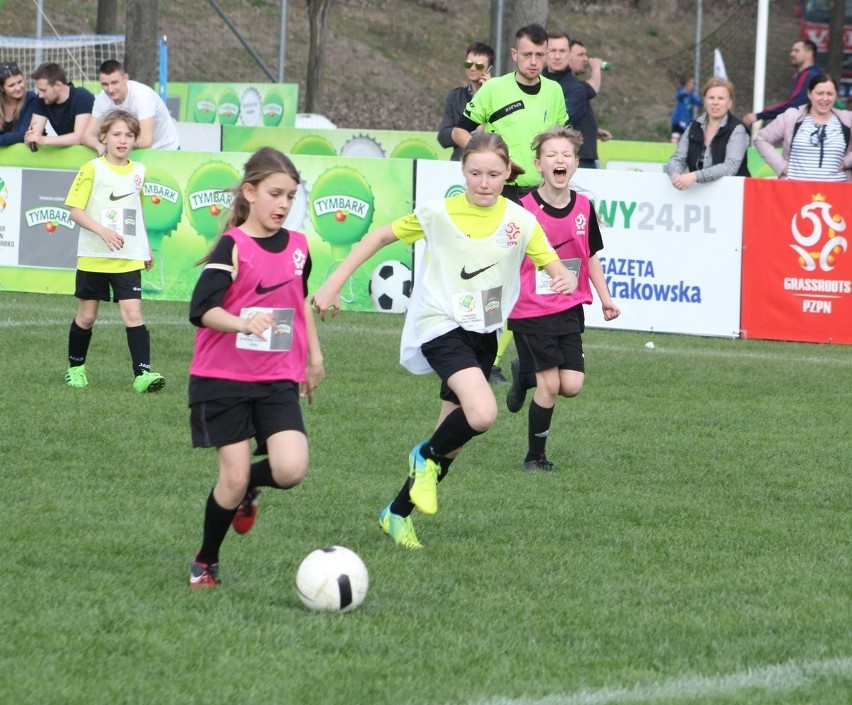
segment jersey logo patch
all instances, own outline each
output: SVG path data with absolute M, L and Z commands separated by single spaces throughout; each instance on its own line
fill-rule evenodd
M 118 201 L 131 196 L 135 195 L 136 192 L 132 192 L 125 194 L 117 196 L 112 191 L 109 196 L 109 200 L 114 201 Z
M 476 270 L 472 272 L 466 272 L 465 267 L 464 265 L 461 270 L 460 275 L 463 280 L 467 280 L 471 279 L 484 272 L 496 265 L 496 262 L 492 264 L 480 269 Z
M 276 290 L 280 288 L 292 280 L 289 279 L 280 283 L 269 286 L 262 285 L 262 283 L 258 283 L 255 290 L 258 295 L 263 295 L 269 293 Z

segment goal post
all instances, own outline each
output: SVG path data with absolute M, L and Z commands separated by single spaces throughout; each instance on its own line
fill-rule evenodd
M 0 63 L 15 61 L 29 84 L 32 72 L 43 62 L 52 62 L 59 64 L 65 71 L 69 80 L 79 84 L 86 80 L 97 80 L 99 66 L 108 59 L 115 59 L 123 62 L 125 50 L 125 35 L 108 35 L 80 34 L 37 38 L 0 35 Z

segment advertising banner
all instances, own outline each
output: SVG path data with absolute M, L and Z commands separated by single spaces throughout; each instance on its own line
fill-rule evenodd
M 237 153 L 200 153 L 144 150 L 133 155 L 147 166 L 143 197 L 143 212 L 154 261 L 153 269 L 143 274 L 143 295 L 148 299 L 189 300 L 200 270 L 195 263 L 207 253 L 225 225 L 244 164 L 250 155 Z M 304 156 L 293 158 L 302 180 L 285 226 L 307 234 L 313 265 L 309 286 L 315 291 L 366 232 L 409 212 L 413 206 L 413 161 L 406 160 L 352 159 Z M 76 265 L 77 229 L 63 203 L 77 170 L 36 170 L 0 166 L 0 177 L 4 181 L 6 207 L 0 213 L 0 258 L 0 287 L 19 291 L 73 293 L 73 272 Z M 394 277 L 386 286 L 405 285 L 402 275 L 411 265 L 411 250 L 400 242 L 384 248 L 352 276 L 342 290 L 343 305 L 350 310 L 374 310 L 369 293 L 372 271 L 389 262 Z M 394 298 L 389 288 L 383 301 Z
M 742 337 L 829 343 L 852 343 L 852 256 L 848 244 L 852 219 L 852 186 L 847 183 L 825 183 L 798 181 L 767 181 L 747 180 L 745 192 L 742 323 Z
M 280 127 L 294 127 L 298 104 L 298 84 L 198 83 L 189 83 L 186 89 L 186 105 L 180 109 L 180 120 L 201 123 L 218 123 L 224 125 L 234 125 Z
M 452 153 L 451 149 L 441 147 L 437 140 L 437 133 L 410 131 L 297 128 L 231 127 L 223 126 L 222 149 L 226 151 L 254 151 L 260 146 L 271 145 L 290 155 L 338 156 L 360 158 L 449 159 Z

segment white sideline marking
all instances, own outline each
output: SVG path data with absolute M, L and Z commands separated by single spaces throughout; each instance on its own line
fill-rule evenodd
M 582 689 L 573 693 L 547 696 L 539 699 L 526 699 L 495 698 L 469 701 L 473 705 L 599 705 L 652 702 L 662 699 L 683 698 L 696 699 L 726 695 L 735 695 L 749 689 L 757 689 L 772 692 L 782 692 L 795 690 L 816 680 L 834 677 L 848 679 L 852 674 L 852 658 L 847 657 L 800 663 L 794 661 L 737 672 L 712 676 L 688 676 L 630 687 L 620 687 L 593 689 Z

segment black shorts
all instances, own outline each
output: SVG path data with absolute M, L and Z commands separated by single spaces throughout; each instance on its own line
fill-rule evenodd
M 487 380 L 496 357 L 498 338 L 496 332 L 486 333 L 471 332 L 461 328 L 456 328 L 423 344 L 420 350 L 432 368 L 442 380 L 440 398 L 459 405 L 459 400 L 455 393 L 448 387 L 447 380 L 458 371 L 474 367 L 480 368 Z
M 191 376 L 189 388 L 192 441 L 194 447 L 220 447 L 255 438 L 257 445 L 256 454 L 267 454 L 266 441 L 272 435 L 281 431 L 292 430 L 306 433 L 299 403 L 299 383 L 290 381 L 256 382 L 239 382 L 213 379 Z
M 585 372 L 584 357 L 581 335 L 578 331 L 559 335 L 545 335 L 515 332 L 514 339 L 519 358 L 520 371 L 525 374 L 555 368 Z
M 83 271 L 78 269 L 76 273 L 76 283 L 75 296 L 82 300 L 117 301 L 142 298 L 142 283 L 141 270 L 121 273 L 107 273 Z M 110 296 L 110 287 L 112 291 L 112 300 Z

